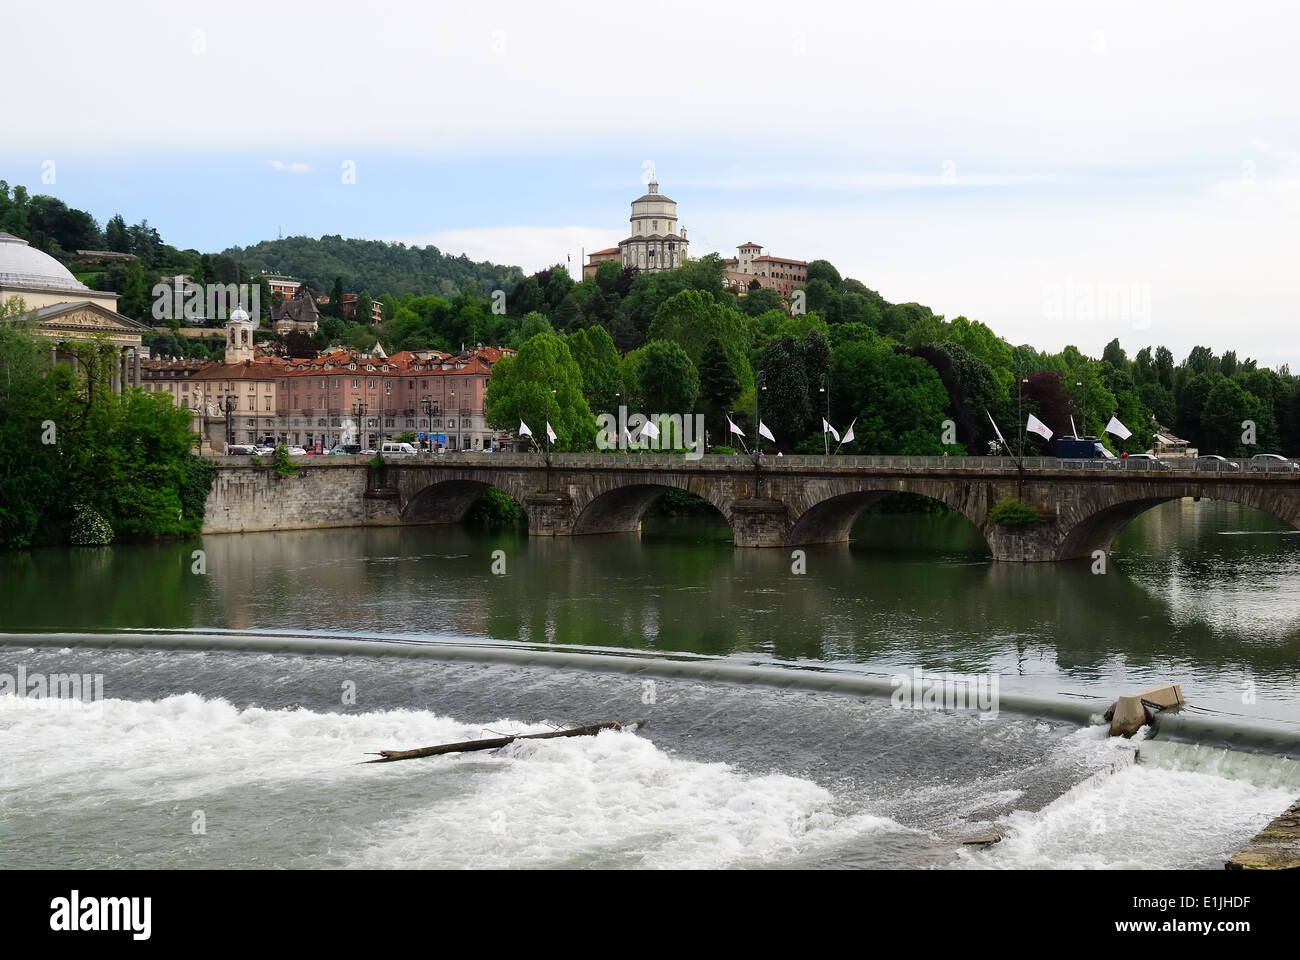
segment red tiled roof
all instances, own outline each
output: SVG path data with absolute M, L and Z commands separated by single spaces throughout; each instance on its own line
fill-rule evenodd
M 766 255 L 754 258 L 755 261 L 767 261 L 806 266 L 808 262 L 800 260 Z
M 615 254 L 619 252 L 619 247 L 613 247 L 590 253 L 588 256 L 591 257 L 610 254 Z

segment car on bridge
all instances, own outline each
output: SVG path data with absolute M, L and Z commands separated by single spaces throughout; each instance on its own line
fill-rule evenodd
M 1126 454 L 1123 459 L 1127 469 L 1168 470 L 1172 469 L 1171 465 L 1150 453 Z
M 1239 471 L 1241 467 L 1240 462 L 1229 460 L 1219 455 L 1201 455 L 1195 459 L 1195 469 L 1222 472 Z
M 307 455 L 306 449 L 300 446 L 287 446 L 287 452 L 289 456 L 303 456 Z
M 1300 465 L 1280 455 L 1274 454 L 1256 454 L 1250 461 L 1249 469 L 1254 472 L 1300 472 Z

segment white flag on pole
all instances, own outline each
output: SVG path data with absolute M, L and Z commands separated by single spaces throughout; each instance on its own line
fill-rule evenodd
M 546 425 L 546 432 L 549 440 L 552 444 L 556 441 L 557 437 L 551 426 L 547 420 Z
M 728 417 L 727 420 L 730 432 L 743 437 L 745 436 L 744 432 Z
M 840 442 L 840 435 L 823 417 L 823 429 L 824 433 L 829 433 L 836 439 L 837 443 Z
M 856 418 L 855 418 L 843 435 L 841 442 L 845 444 L 853 441 L 854 435 L 853 427 L 856 422 Z
M 641 429 L 638 436 L 642 437 L 659 438 L 659 431 L 652 421 L 647 420 Z
M 1040 421 L 1033 415 L 1033 414 L 1029 414 L 1025 432 L 1033 432 L 1042 436 L 1049 441 L 1053 435 L 1053 431 Z
M 519 434 L 522 436 L 532 436 L 532 432 L 522 420 L 520 422 Z
M 1116 417 L 1112 417 L 1106 426 L 1105 431 L 1115 435 L 1123 439 L 1128 439 L 1132 434 Z
M 1009 451 L 1009 447 L 998 426 L 991 416 L 991 415 L 986 409 L 986 414 L 989 418 L 997 436 L 1004 449 Z
M 766 438 L 775 443 L 775 438 L 771 432 L 760 419 L 758 427 L 758 432 L 761 436 Z

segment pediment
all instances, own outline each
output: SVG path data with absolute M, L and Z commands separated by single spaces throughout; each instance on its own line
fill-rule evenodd
M 51 306 L 37 311 L 37 325 L 41 330 L 76 331 L 91 333 L 122 334 L 137 336 L 148 327 L 91 301 L 72 304 Z

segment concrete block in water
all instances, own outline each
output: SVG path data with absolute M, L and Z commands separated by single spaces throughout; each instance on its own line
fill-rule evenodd
M 1185 703 L 1179 684 L 1165 684 L 1131 695 L 1121 696 L 1115 704 L 1111 718 L 1110 735 L 1130 737 L 1150 721 L 1150 717 L 1161 710 Z

